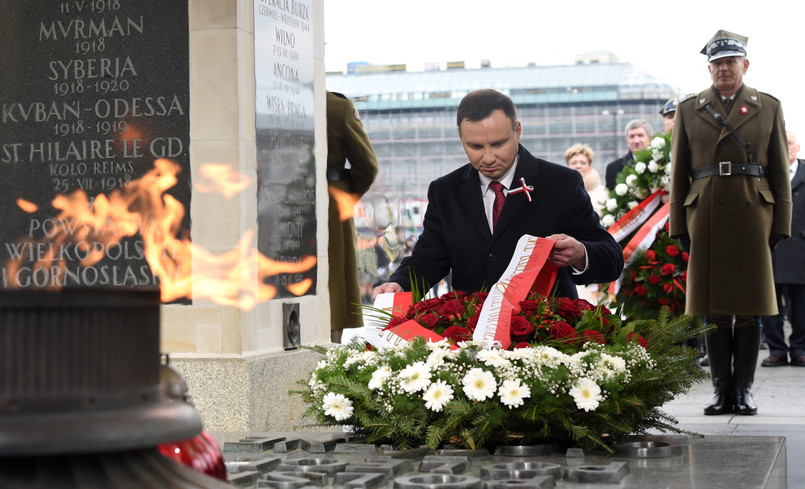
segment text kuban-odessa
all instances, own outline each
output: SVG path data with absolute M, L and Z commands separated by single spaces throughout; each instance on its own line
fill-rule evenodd
M 101 119 L 131 117 L 143 117 L 184 115 L 185 111 L 177 95 L 171 96 L 143 97 L 134 97 L 130 99 L 119 98 L 98 100 L 89 107 L 83 106 L 79 101 L 69 102 L 32 102 L 25 104 L 17 102 L 4 103 L 2 107 L 2 123 L 47 122 L 53 121 L 80 120 L 83 112 L 91 112 L 94 117 Z

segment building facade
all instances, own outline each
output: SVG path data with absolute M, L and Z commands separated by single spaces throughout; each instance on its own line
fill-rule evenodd
M 452 64 L 455 68 L 408 73 L 395 64 L 387 69 L 363 66 L 349 70 L 349 74 L 331 73 L 326 74 L 326 89 L 342 93 L 354 101 L 378 156 L 380 172 L 371 192 L 364 197 L 357 214 L 368 218 L 361 224 L 382 228 L 388 224 L 408 228 L 421 226 L 428 182 L 465 164 L 467 160 L 457 135 L 455 115 L 460 99 L 471 90 L 491 87 L 510 96 L 517 106 L 522 128 L 521 143 L 537 157 L 564 164 L 564 150 L 577 142 L 589 144 L 595 152 L 593 165 L 602 176 L 607 163 L 627 153 L 624 130 L 627 121 L 637 118 L 649 119 L 656 131 L 662 129 L 662 119 L 658 112 L 665 102 L 678 94 L 677 90 L 626 63 L 608 62 L 553 66 L 531 66 L 515 68 L 493 68 L 484 63 L 477 69 L 464 69 L 462 63 Z

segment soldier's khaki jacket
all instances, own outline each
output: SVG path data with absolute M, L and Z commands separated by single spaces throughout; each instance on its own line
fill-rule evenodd
M 760 178 L 746 175 L 714 176 L 691 180 L 691 171 L 730 160 L 734 164 L 749 162 L 745 150 L 733 134 L 719 123 L 705 108 L 708 103 L 717 113 L 727 116 L 717 91 L 712 87 L 679 103 L 676 114 L 671 153 L 672 165 L 670 202 L 670 232 L 672 236 L 689 235 L 691 240 L 690 260 L 688 265 L 686 313 L 699 315 L 716 314 L 772 315 L 777 313 L 769 238 L 772 234 L 790 236 L 791 218 L 791 194 L 789 178 L 787 141 L 781 104 L 776 98 L 744 85 L 735 100 L 727 120 L 750 146 L 758 164 L 766 168 L 767 178 Z

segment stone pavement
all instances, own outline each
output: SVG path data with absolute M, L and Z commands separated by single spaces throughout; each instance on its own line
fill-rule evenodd
M 666 404 L 663 410 L 677 419 L 681 428 L 707 435 L 764 436 L 786 436 L 788 485 L 788 489 L 805 489 L 805 367 L 760 367 L 760 363 L 768 354 L 768 350 L 760 350 L 753 393 L 753 398 L 758 407 L 758 414 L 754 416 L 724 415 L 720 416 L 704 416 L 702 410 L 712 397 L 712 387 L 709 381 L 695 386 L 686 394 Z

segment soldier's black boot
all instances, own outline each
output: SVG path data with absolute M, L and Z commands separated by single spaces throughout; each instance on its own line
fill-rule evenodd
M 742 415 L 757 415 L 757 408 L 752 398 L 751 393 L 759 351 L 759 347 L 762 333 L 758 318 L 749 316 L 737 316 L 733 340 L 735 413 Z
M 714 390 L 714 395 L 711 401 L 704 409 L 704 415 L 719 415 L 732 413 L 734 404 L 732 378 L 732 347 L 733 343 L 732 328 L 728 327 L 717 327 L 716 329 L 708 333 L 705 339 L 709 360 L 709 364 Z

